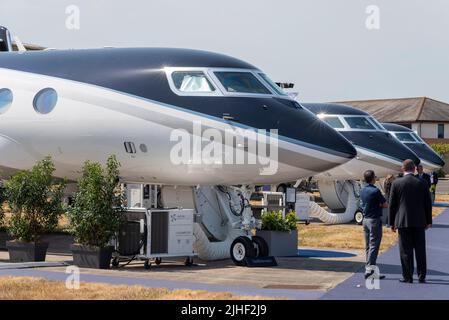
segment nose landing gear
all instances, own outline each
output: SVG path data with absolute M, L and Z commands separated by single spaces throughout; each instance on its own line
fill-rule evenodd
M 277 264 L 274 258 L 269 256 L 269 249 L 268 245 L 264 239 L 258 236 L 253 236 L 252 238 L 245 236 L 240 236 L 234 240 L 231 246 L 230 250 L 230 254 L 231 258 L 236 265 L 241 266 L 247 266 L 251 267 L 260 266 L 276 266 Z
M 248 237 L 244 236 L 240 236 L 232 242 L 230 252 L 231 258 L 236 265 L 241 266 L 246 266 L 246 258 L 251 257 L 249 258 L 255 257 L 256 251 L 252 242 Z

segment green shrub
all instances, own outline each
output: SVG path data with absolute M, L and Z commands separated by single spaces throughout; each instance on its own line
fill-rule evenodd
M 69 208 L 70 230 L 78 244 L 103 248 L 107 246 L 108 242 L 115 236 L 119 229 L 123 213 L 123 194 L 120 189 L 119 178 L 119 163 L 114 156 L 110 156 L 107 161 L 106 168 L 103 169 L 99 163 L 94 163 L 87 161 L 84 164 L 81 177 L 78 182 L 78 191 L 75 195 L 73 205 Z
M 11 209 L 12 215 L 8 228 L 8 231 L 14 239 L 27 242 L 37 242 L 42 234 L 53 231 L 57 226 L 59 217 L 63 212 L 62 199 L 65 186 L 65 181 L 58 180 L 52 177 L 55 167 L 50 157 L 46 157 L 44 160 L 37 162 L 35 166 L 30 170 L 21 171 L 11 177 L 4 185 L 5 189 L 4 195 Z
M 441 168 L 440 168 L 436 170 L 436 173 L 439 178 L 444 178 L 446 175 L 445 171 Z
M 430 145 L 434 151 L 440 155 L 446 163 L 448 161 L 446 156 L 449 152 L 449 144 L 446 144 L 436 143 L 434 144 L 430 144 Z M 446 174 L 444 170 L 440 168 L 436 172 L 439 178 L 440 177 L 445 177 Z
M 281 211 L 278 212 L 273 211 L 269 212 L 262 213 L 262 230 L 275 231 L 288 232 L 293 231 L 297 229 L 296 213 L 292 212 L 288 214 L 284 218 Z
M 436 143 L 434 144 L 430 144 L 430 145 L 434 151 L 440 155 L 442 157 L 444 157 L 445 154 L 449 152 L 449 144 Z

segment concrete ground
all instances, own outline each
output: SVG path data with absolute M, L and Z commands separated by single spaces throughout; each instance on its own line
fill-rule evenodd
M 346 279 L 363 266 L 363 253 L 359 251 L 340 251 L 320 249 L 302 248 L 298 257 L 277 258 L 278 267 L 256 268 L 237 267 L 229 260 L 210 262 L 197 261 L 196 266 L 186 268 L 180 260 L 165 261 L 159 266 L 152 266 L 150 270 L 145 270 L 142 262 L 134 262 L 127 266 L 121 268 L 108 270 L 81 269 L 81 281 L 100 282 L 119 284 L 137 284 L 152 287 L 164 287 L 172 289 L 193 289 L 213 291 L 228 291 L 236 294 L 269 296 L 274 297 L 284 297 L 294 299 L 317 299 L 330 289 Z M 2 251 L 0 255 L 0 276 L 12 275 L 21 276 L 38 276 L 56 280 L 63 280 L 67 277 L 65 273 L 66 267 L 25 268 L 19 269 L 6 264 L 8 256 L 8 252 Z M 48 255 L 47 261 L 65 261 L 71 264 L 71 255 Z M 2 269 L 1 262 L 2 261 L 7 269 Z
M 449 208 L 434 220 L 434 227 L 427 232 L 428 263 L 429 267 L 428 284 L 402 285 L 397 281 L 400 277 L 400 263 L 397 245 L 392 247 L 379 257 L 379 265 L 381 270 L 388 278 L 381 281 L 381 290 L 367 290 L 363 279 L 364 253 L 360 250 L 348 250 L 300 248 L 298 257 L 277 258 L 278 267 L 256 268 L 237 267 L 229 260 L 209 262 L 195 260 L 196 266 L 185 267 L 182 260 L 164 260 L 160 266 L 154 266 L 149 270 L 144 269 L 142 262 L 136 261 L 127 266 L 109 270 L 81 269 L 80 280 L 82 281 L 179 289 L 205 290 L 215 292 L 225 291 L 240 295 L 282 297 L 293 299 L 449 299 L 449 251 L 447 246 L 449 239 Z M 25 265 L 10 265 L 7 251 L 0 251 L 0 276 L 27 276 L 42 277 L 54 280 L 65 281 L 67 277 L 65 266 L 53 266 L 29 268 Z M 46 261 L 72 263 L 72 257 L 64 245 L 52 247 Z
M 437 186 L 436 193 L 439 194 L 449 194 L 449 179 L 444 179 L 440 178 L 438 183 Z

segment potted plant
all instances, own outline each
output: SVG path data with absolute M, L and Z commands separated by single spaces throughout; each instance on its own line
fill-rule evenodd
M 269 249 L 269 255 L 274 256 L 296 256 L 298 251 L 298 238 L 296 214 L 292 212 L 288 214 L 284 217 L 281 211 L 279 212 L 272 211 L 262 213 L 262 229 L 257 231 L 257 235 L 263 238 L 267 242 Z
M 109 268 L 112 256 L 113 248 L 110 244 L 111 239 L 118 233 L 123 214 L 123 195 L 120 189 L 119 178 L 119 167 L 120 165 L 114 156 L 110 156 L 107 161 L 106 169 L 100 165 L 102 164 L 85 161 L 82 171 L 82 176 L 78 182 L 78 190 L 75 195 L 73 205 L 69 208 L 70 230 L 75 238 L 76 243 L 72 245 L 71 249 L 73 254 L 74 264 L 81 267 L 97 268 L 104 269 Z
M 48 243 L 39 240 L 42 234 L 53 231 L 58 226 L 58 218 L 63 213 L 62 198 L 66 182 L 53 178 L 55 167 L 49 156 L 41 161 L 37 162 L 31 170 L 27 170 L 21 171 L 12 176 L 4 185 L 5 189 L 5 197 L 11 210 L 12 215 L 8 227 L 8 232 L 14 240 L 6 242 L 6 246 L 9 252 L 10 262 L 45 261 Z
M 5 200 L 5 194 L 4 189 L 0 181 L 0 249 L 2 249 L 6 248 L 6 241 L 10 240 L 7 233 L 6 229 L 5 220 L 5 214 L 3 208 L 3 207 Z

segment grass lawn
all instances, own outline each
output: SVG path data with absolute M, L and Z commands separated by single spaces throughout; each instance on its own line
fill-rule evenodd
M 434 201 L 439 202 L 449 202 L 449 195 L 447 194 L 437 194 L 436 196 L 436 200 Z
M 26 277 L 0 277 L 0 300 L 10 299 L 19 300 L 196 300 L 200 299 L 211 300 L 231 300 L 272 299 L 274 298 L 255 296 L 239 296 L 224 292 L 213 292 L 189 290 L 171 290 L 164 288 L 150 288 L 139 286 L 113 285 L 96 283 L 81 283 L 79 289 L 67 289 L 64 282 L 47 280 L 42 278 Z
M 312 223 L 308 225 L 298 224 L 299 247 L 307 247 L 346 249 L 364 249 L 365 246 L 362 226 L 354 224 L 328 225 L 319 222 L 317 223 Z M 384 227 L 383 232 L 383 236 L 381 246 L 381 251 L 384 251 L 396 243 L 397 239 L 397 233 L 393 233 L 389 228 Z M 435 207 L 433 209 L 433 217 L 435 217 L 445 210 L 447 208 Z M 443 196 L 437 195 L 436 201 L 443 202 L 449 200 L 449 196 Z

